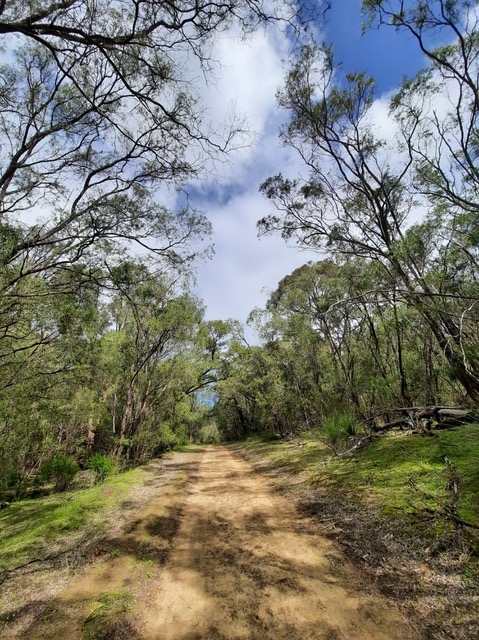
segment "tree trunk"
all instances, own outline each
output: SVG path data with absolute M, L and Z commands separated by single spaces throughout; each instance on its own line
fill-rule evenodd
M 427 323 L 439 345 L 453 373 L 468 395 L 474 403 L 479 405 L 479 379 L 468 362 L 462 348 L 460 330 L 450 316 L 438 309 L 436 318 L 424 302 L 424 297 L 434 294 L 418 274 L 417 283 L 413 283 L 401 264 L 395 259 L 391 259 L 391 264 L 402 279 L 408 292 L 408 301 L 421 315 Z M 418 284 L 423 290 L 418 291 Z
M 127 395 L 125 405 L 123 411 L 122 419 L 120 429 L 120 436 L 118 444 L 116 449 L 115 456 L 118 460 L 121 457 L 123 449 L 123 443 L 131 425 L 133 409 L 133 386 L 130 381 L 127 388 Z

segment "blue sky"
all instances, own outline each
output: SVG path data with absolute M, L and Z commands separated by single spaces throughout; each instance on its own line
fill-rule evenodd
M 278 140 L 278 129 L 285 116 L 276 106 L 275 93 L 281 84 L 285 69 L 284 63 L 290 52 L 290 44 L 280 31 L 258 31 L 250 41 L 239 43 L 232 34 L 223 34 L 216 44 L 216 55 L 222 66 L 216 85 L 205 87 L 204 96 L 211 119 L 222 118 L 234 102 L 236 110 L 243 114 L 256 134 L 255 143 L 232 155 L 228 163 L 215 173 L 204 176 L 202 181 L 188 187 L 192 205 L 206 212 L 214 226 L 215 257 L 199 267 L 196 291 L 206 305 L 208 319 L 233 317 L 243 322 L 254 307 L 264 305 L 270 292 L 284 276 L 308 260 L 321 258 L 316 254 L 301 252 L 296 247 L 288 247 L 279 237 L 257 239 L 256 221 L 270 212 L 270 205 L 258 192 L 259 185 L 266 178 L 280 172 L 294 176 L 302 169 L 292 151 L 281 146 Z M 344 71 L 365 71 L 377 80 L 378 95 L 377 116 L 379 125 L 387 126 L 387 102 L 380 97 L 395 90 L 406 75 L 414 75 L 425 63 L 411 36 L 387 27 L 361 34 L 360 0 L 343 0 L 334 2 L 325 22 L 320 28 L 322 39 L 333 44 L 337 59 L 342 61 Z
M 325 40 L 333 43 L 337 59 L 343 62 L 345 71 L 357 72 L 364 71 L 376 79 L 379 93 L 390 91 L 397 87 L 405 75 L 412 76 L 422 68 L 423 59 L 412 36 L 404 32 L 398 32 L 394 29 L 385 27 L 370 29 L 362 36 L 361 23 L 365 20 L 361 15 L 361 3 L 357 0 L 342 0 L 333 4 L 327 15 L 327 20 L 323 30 Z

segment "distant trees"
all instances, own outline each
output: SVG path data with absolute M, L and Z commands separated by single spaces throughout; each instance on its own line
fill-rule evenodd
M 306 178 L 278 175 L 267 179 L 260 189 L 277 210 L 258 222 L 259 233 L 280 233 L 283 238 L 319 252 L 320 261 L 306 264 L 283 278 L 264 309 L 252 313 L 264 344 L 248 348 L 234 361 L 230 378 L 218 386 L 217 421 L 229 435 L 272 432 L 283 436 L 316 428 L 335 452 L 346 446 L 358 425 L 420 424 L 414 407 L 479 401 L 479 237 L 477 223 L 478 191 L 478 23 L 476 3 L 440 0 L 411 2 L 370 0 L 363 2 L 366 18 L 370 25 L 408 30 L 429 64 L 416 77 L 405 81 L 390 101 L 388 126 L 374 120 L 376 94 L 374 80 L 361 73 L 344 74 L 330 46 L 310 44 L 302 47 L 288 73 L 278 101 L 290 118 L 280 131 L 282 141 L 296 151 L 309 173 Z
M 251 317 L 263 342 L 262 346 L 240 346 L 231 354 L 229 375 L 216 386 L 218 398 L 214 411 L 223 433 L 232 439 L 252 434 L 275 434 L 285 437 L 308 431 L 318 432 L 337 453 L 357 432 L 358 425 L 373 427 L 394 421 L 397 408 L 403 408 L 401 415 L 411 414 L 410 427 L 414 426 L 414 407 L 457 404 L 463 402 L 461 386 L 452 374 L 431 330 L 425 324 L 421 314 L 396 292 L 393 285 L 384 281 L 382 271 L 364 257 L 346 261 L 326 260 L 304 265 L 282 279 L 270 297 L 265 309 L 256 309 Z
M 213 384 L 226 375 L 228 345 L 235 340 L 235 325 L 221 321 L 203 321 L 203 306 L 191 293 L 178 287 L 172 274 L 152 274 L 141 264 L 125 262 L 111 270 L 112 296 L 101 296 L 99 288 L 92 283 L 76 288 L 67 296 L 63 285 L 61 294 L 48 293 L 41 305 L 33 305 L 14 328 L 12 338 L 7 334 L 2 340 L 0 403 L 0 490 L 16 491 L 45 476 L 40 473 L 54 460 L 72 459 L 85 468 L 91 456 L 97 453 L 115 458 L 120 468 L 138 463 L 200 436 L 209 419 L 210 404 L 206 398 Z M 10 339 L 16 350 L 7 352 Z M 25 338 L 19 332 L 25 330 Z
M 414 79 L 406 81 L 390 102 L 390 114 L 398 135 L 393 139 L 385 139 L 371 117 L 375 98 L 374 81 L 363 74 L 348 74 L 343 78 L 329 47 L 304 46 L 288 75 L 278 100 L 291 116 L 281 133 L 282 141 L 296 149 L 311 173 L 305 182 L 277 175 L 263 183 L 262 192 L 275 203 L 278 213 L 259 221 L 261 233 L 280 232 L 286 239 L 295 238 L 300 245 L 327 251 L 343 264 L 363 259 L 380 274 L 369 295 L 404 303 L 419 315 L 444 355 L 450 375 L 457 379 L 474 402 L 479 402 L 479 338 L 477 330 L 478 279 L 477 190 L 477 74 L 478 70 L 477 19 L 470 2 L 365 2 L 371 19 L 410 31 L 432 64 Z M 445 46 L 431 47 L 436 30 L 449 31 L 451 41 Z M 403 397 L 408 395 L 403 383 Z

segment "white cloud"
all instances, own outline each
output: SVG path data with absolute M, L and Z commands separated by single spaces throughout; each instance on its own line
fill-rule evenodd
M 265 305 L 269 292 L 275 289 L 279 281 L 287 274 L 310 259 L 320 259 L 317 254 L 301 252 L 294 248 L 286 246 L 283 240 L 276 236 L 257 239 L 256 221 L 270 211 L 271 206 L 257 191 L 253 189 L 232 199 L 225 208 L 213 208 L 209 211 L 215 230 L 216 253 L 213 259 L 199 269 L 197 292 L 207 305 L 207 318 L 221 318 L 232 317 L 244 322 L 252 308 Z
M 233 114 L 241 125 L 246 134 L 237 138 L 231 145 L 237 148 L 218 164 L 207 165 L 207 172 L 202 177 L 203 187 L 208 188 L 218 182 L 225 184 L 230 180 L 237 181 L 249 165 L 257 153 L 259 144 L 269 128 L 271 121 L 278 117 L 275 94 L 284 77 L 284 61 L 290 53 L 290 44 L 286 35 L 279 30 L 272 29 L 268 30 L 261 29 L 256 31 L 246 39 L 241 39 L 234 31 L 228 31 L 219 35 L 211 54 L 212 59 L 218 61 L 208 82 L 203 82 L 199 98 L 204 107 L 203 118 L 207 129 L 218 130 L 223 122 L 226 126 Z M 191 75 L 199 77 L 193 70 Z
M 210 118 L 217 123 L 224 118 L 233 102 L 239 112 L 244 114 L 258 135 L 257 143 L 237 152 L 220 173 L 207 175 L 194 189 L 194 204 L 205 210 L 213 223 L 216 254 L 212 260 L 199 268 L 197 292 L 205 302 L 208 318 L 236 318 L 243 322 L 255 306 L 264 306 L 269 294 L 283 277 L 307 261 L 320 259 L 320 253 L 299 251 L 296 247 L 288 247 L 279 236 L 257 239 L 256 221 L 271 212 L 273 206 L 258 193 L 259 184 L 267 177 L 280 172 L 293 178 L 307 173 L 296 153 L 291 149 L 282 147 L 278 139 L 278 128 L 283 116 L 277 109 L 275 95 L 283 80 L 285 71 L 284 61 L 289 53 L 287 37 L 279 32 L 262 32 L 256 32 L 248 42 L 236 40 L 231 33 L 223 34 L 217 42 L 215 53 L 222 65 L 222 70 L 215 84 L 207 87 L 204 94 Z M 376 135 L 386 142 L 382 159 L 393 171 L 402 169 L 404 161 L 397 149 L 398 126 L 389 113 L 389 102 L 394 92 L 390 92 L 375 99 L 368 116 L 367 126 L 372 126 Z M 442 96 L 434 101 L 434 108 L 445 108 L 438 102 L 448 100 Z M 421 207 L 411 221 L 418 221 L 425 213 Z
M 281 145 L 278 138 L 278 130 L 282 117 L 276 105 L 276 92 L 284 78 L 285 68 L 284 61 L 290 53 L 290 43 L 284 33 L 275 30 L 261 31 L 255 33 L 246 41 L 238 40 L 233 33 L 223 34 L 218 40 L 214 54 L 221 62 L 222 68 L 215 84 L 206 87 L 202 99 L 206 101 L 208 114 L 214 122 L 223 121 L 233 103 L 238 113 L 243 114 L 256 135 L 255 143 L 234 153 L 219 173 L 202 176 L 202 181 L 193 188 L 193 205 L 205 210 L 214 227 L 215 256 L 199 268 L 197 292 L 207 307 L 206 316 L 211 319 L 233 317 L 244 323 L 253 307 L 265 305 L 269 294 L 283 277 L 310 259 L 319 259 L 318 254 L 306 253 L 289 246 L 278 236 L 257 239 L 256 221 L 271 212 L 272 206 L 258 191 L 260 183 L 269 176 L 280 172 L 294 176 L 300 172 L 301 162 L 292 150 Z M 249 338 L 254 338 L 249 331 Z
M 282 59 L 287 53 L 287 42 L 279 37 L 280 33 L 271 31 L 258 31 L 245 42 L 231 37 L 221 37 L 217 45 L 217 52 L 222 64 L 222 75 L 216 85 L 211 88 L 210 98 L 214 98 L 216 104 L 225 109 L 225 103 L 234 102 L 240 112 L 246 114 L 249 122 L 256 132 L 260 133 L 264 128 L 271 110 L 275 103 L 275 93 L 283 77 L 283 68 Z

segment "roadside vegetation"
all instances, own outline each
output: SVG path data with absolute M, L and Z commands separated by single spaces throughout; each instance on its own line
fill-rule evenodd
M 132 487 L 144 483 L 149 474 L 141 467 L 111 477 L 94 486 L 34 498 L 18 500 L 12 503 L 9 508 L 0 511 L 0 577 L 5 577 L 5 573 L 20 565 L 43 558 L 43 556 L 53 556 L 71 534 L 81 530 L 83 539 L 91 539 L 105 532 L 108 522 L 104 516 L 107 510 L 126 500 Z
M 314 509 L 328 511 L 336 527 L 358 531 L 356 553 L 383 568 L 396 529 L 406 528 L 405 548 L 419 541 L 416 560 L 449 555 L 464 572 L 461 585 L 476 583 L 479 464 L 479 26 L 476 3 L 465 0 L 363 0 L 365 27 L 406 31 L 423 58 L 424 68 L 389 96 L 377 95 L 374 78 L 342 67 L 331 46 L 304 37 L 304 10 L 317 3 L 264 3 L 247 0 L 211 6 L 210 2 L 152 3 L 131 2 L 52 4 L 39 13 L 15 0 L 0 8 L 0 45 L 7 54 L 0 75 L 0 225 L 0 539 L 6 551 L 5 567 L 30 559 L 34 549 L 88 524 L 141 477 L 141 470 L 115 475 L 189 443 L 261 439 L 245 447 L 324 493 Z M 261 25 L 278 21 L 298 38 L 277 100 L 286 120 L 279 137 L 303 166 L 298 175 L 272 175 L 259 187 L 273 210 L 258 222 L 259 235 L 276 234 L 319 257 L 284 275 L 262 308 L 253 309 L 249 319 L 259 343 L 250 345 L 236 320 L 206 320 L 204 305 L 193 293 L 194 264 L 210 255 L 208 217 L 188 207 L 170 210 L 159 201 L 164 189 L 182 187 L 244 141 L 238 122 L 222 132 L 211 129 L 198 98 L 202 91 L 183 77 L 188 56 L 214 77 L 210 56 L 215 35 L 232 26 L 245 38 Z M 79 493 L 70 491 L 85 472 L 100 483 Z M 378 119 L 378 103 L 388 115 Z
M 112 457 L 119 469 L 127 469 L 193 439 L 203 424 L 202 396 L 222 374 L 222 348 L 237 333 L 238 323 L 205 319 L 203 303 L 191 291 L 196 264 L 211 255 L 211 224 L 205 215 L 191 208 L 188 198 L 169 209 L 164 201 L 206 169 L 225 159 L 227 152 L 244 144 L 244 127 L 233 117 L 225 125 L 208 121 L 197 80 L 184 74 L 201 64 L 206 81 L 215 76 L 216 63 L 210 60 L 217 35 L 228 28 L 244 38 L 272 22 L 299 29 L 298 19 L 306 16 L 292 0 L 274 3 L 268 12 L 258 3 L 245 0 L 213 7 L 207 1 L 145 4 L 136 1 L 45 3 L 27 5 L 16 0 L 0 6 L 0 46 L 3 56 L 0 72 L 0 130 L 3 142 L 0 151 L 0 501 L 4 503 L 27 496 L 51 473 L 58 490 L 65 490 L 77 469 L 85 470 L 94 454 Z
M 392 514 L 403 517 L 418 526 L 424 535 L 433 537 L 442 529 L 452 533 L 459 528 L 469 532 L 473 536 L 479 525 L 479 424 L 466 425 L 462 430 L 440 431 L 426 438 L 417 434 L 399 435 L 374 440 L 359 452 L 347 456 L 335 457 L 328 446 L 311 433 L 286 441 L 253 439 L 242 442 L 241 446 L 271 460 L 277 468 L 301 478 L 304 483 L 314 488 L 321 488 L 342 499 L 352 502 L 360 502 L 376 508 L 384 515 Z
M 407 530 L 401 545 L 426 564 L 433 555 L 459 563 L 448 572 L 461 582 L 461 568 L 477 578 L 479 371 L 479 256 L 478 209 L 479 175 L 477 160 L 479 22 L 473 3 L 439 1 L 406 3 L 389 0 L 363 2 L 365 26 L 405 31 L 422 53 L 425 67 L 414 77 L 405 79 L 393 96 L 379 96 L 373 78 L 342 66 L 331 45 L 308 42 L 295 53 L 277 99 L 287 121 L 279 133 L 282 141 L 305 166 L 297 176 L 279 173 L 264 181 L 260 189 L 271 204 L 271 213 L 258 222 L 259 235 L 275 234 L 301 248 L 316 251 L 319 257 L 283 276 L 263 307 L 253 310 L 249 319 L 262 341 L 257 345 L 239 345 L 230 364 L 229 376 L 217 382 L 215 416 L 223 436 L 234 441 L 252 437 L 270 441 L 247 446 L 304 482 L 318 499 L 313 509 L 328 516 L 338 531 L 345 531 L 359 559 L 366 555 L 381 572 L 391 557 L 399 577 L 401 562 L 411 590 L 416 578 L 404 568 L 411 557 L 398 552 L 396 531 Z M 387 121 L 378 119 L 378 103 L 387 108 Z M 478 619 L 474 598 L 464 596 Z
M 41 494 L 46 488 L 67 491 L 77 473 L 92 467 L 100 480 L 112 469 L 125 470 L 191 441 L 213 442 L 272 432 L 284 437 L 315 431 L 334 456 L 366 446 L 373 435 L 409 428 L 424 433 L 477 421 L 479 398 L 479 259 L 477 133 L 479 113 L 477 16 L 469 2 L 364 2 L 365 26 L 406 30 L 423 54 L 424 68 L 388 98 L 387 128 L 375 123 L 376 94 L 374 78 L 342 68 L 331 47 L 299 38 L 277 98 L 287 120 L 279 136 L 306 166 L 300 177 L 271 176 L 260 188 L 274 210 L 258 223 L 259 234 L 278 233 L 319 257 L 283 277 L 265 305 L 249 316 L 260 343 L 249 345 L 237 320 L 206 320 L 203 306 L 192 291 L 195 260 L 209 256 L 210 224 L 204 215 L 190 209 L 168 210 L 154 198 L 162 185 L 181 186 L 237 141 L 241 128 L 224 131 L 225 139 L 202 122 L 194 86 L 188 95 L 181 77 L 185 52 L 206 64 L 215 34 L 233 24 L 243 36 L 278 18 L 296 28 L 306 6 L 287 0 L 269 15 L 257 3 L 244 0 L 215 12 L 204 2 L 171 10 L 160 4 L 153 14 L 139 12 L 134 1 L 118 13 L 113 5 L 104 14 L 115 17 L 108 42 L 114 54 L 104 54 L 103 14 L 87 1 L 76 11 L 49 6 L 41 24 L 16 2 L 0 13 L 5 48 L 11 53 L 0 74 L 0 128 L 7 133 L 0 160 L 0 503 Z M 19 217 L 34 202 L 41 208 L 42 223 L 23 223 Z M 135 124 L 124 116 L 136 105 L 141 116 Z M 193 42 L 182 18 L 199 30 Z

